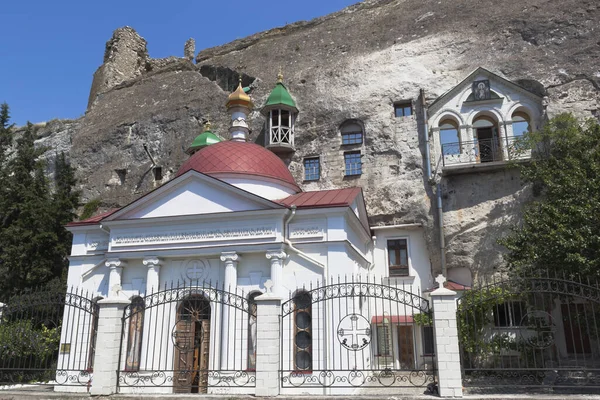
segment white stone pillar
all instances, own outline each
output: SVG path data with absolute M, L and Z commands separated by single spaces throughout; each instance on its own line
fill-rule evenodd
M 235 338 L 235 333 L 230 332 L 235 325 L 230 316 L 231 302 L 227 301 L 222 304 L 221 355 L 221 360 L 220 369 L 226 371 L 232 371 L 236 369 L 235 360 L 234 356 L 236 352 L 235 345 L 229 338 Z M 225 293 L 237 293 L 237 266 L 238 262 L 241 257 L 235 252 L 222 252 L 220 259 L 225 264 L 224 279 L 224 289 Z M 240 364 L 239 368 L 243 368 Z
M 271 263 L 271 274 L 270 278 L 272 282 L 273 286 L 273 292 L 275 295 L 283 297 L 285 293 L 283 278 L 283 264 L 287 257 L 287 255 L 283 250 L 279 249 L 280 250 L 270 250 L 266 252 L 266 257 Z
M 499 136 L 498 141 L 499 147 L 498 152 L 501 151 L 502 156 L 502 160 L 505 161 L 509 160 L 509 156 L 507 144 L 508 143 L 507 138 L 506 127 L 505 123 L 501 122 L 499 124 Z M 495 161 L 499 161 L 501 160 L 497 160 Z
M 146 290 L 146 295 L 150 295 L 150 294 L 159 290 L 160 288 L 159 276 L 160 268 L 162 261 L 158 257 L 154 256 L 148 256 L 143 259 L 143 264 L 147 267 Z
M 439 393 L 440 397 L 463 397 L 458 333 L 457 324 L 457 293 L 448 289 L 444 288 L 445 277 L 440 275 L 435 279 L 439 284 L 439 288 L 432 292 L 431 295 L 433 310 L 433 320 L 436 358 L 438 377 Z
M 257 309 L 257 330 L 256 383 L 255 396 L 260 397 L 269 397 L 278 396 L 280 392 L 280 350 L 281 336 L 279 318 L 281 311 L 281 306 L 282 298 L 273 293 L 268 293 L 256 297 Z
M 99 314 L 94 363 L 93 379 L 90 391 L 92 395 L 110 395 L 117 392 L 117 370 L 121 368 L 118 364 L 121 341 L 122 319 L 125 307 L 130 304 L 130 300 L 120 299 L 110 299 L 98 300 Z
M 110 269 L 108 287 L 108 298 L 117 297 L 118 293 L 122 288 L 121 284 L 122 270 L 127 263 L 117 258 L 112 259 L 106 259 L 105 265 Z

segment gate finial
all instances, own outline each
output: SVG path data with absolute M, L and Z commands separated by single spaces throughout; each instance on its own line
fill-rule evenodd
M 444 288 L 444 284 L 447 280 L 444 275 L 440 274 L 435 279 L 435 281 L 439 284 L 438 288 Z
M 274 285 L 272 281 L 272 280 L 268 279 L 270 280 L 265 281 L 264 285 L 266 290 L 266 293 L 272 293 L 272 288 Z

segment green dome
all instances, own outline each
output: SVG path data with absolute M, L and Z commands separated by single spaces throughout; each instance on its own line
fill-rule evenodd
M 290 107 L 296 111 L 297 111 L 296 103 L 292 98 L 290 94 L 285 86 L 282 82 L 277 82 L 275 87 L 269 96 L 266 103 L 264 107 L 284 105 Z
M 206 130 L 197 136 L 191 145 L 187 150 L 187 153 L 190 154 L 212 144 L 218 143 L 223 140 L 209 130 Z

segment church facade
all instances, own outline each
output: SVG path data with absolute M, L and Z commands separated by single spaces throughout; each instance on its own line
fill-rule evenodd
M 230 140 L 223 140 L 207 125 L 188 150 L 189 157 L 173 179 L 124 207 L 68 225 L 74 236 L 67 283 L 91 292 L 101 311 L 89 321 L 85 344 L 60 353 L 59 363 L 83 357 L 84 350 L 93 371 L 92 393 L 221 393 L 274 394 L 273 380 L 280 394 L 359 394 L 372 387 L 424 387 L 436 381 L 435 356 L 443 331 L 434 332 L 433 309 L 435 286 L 440 296 L 465 290 L 473 283 L 469 268 L 442 269 L 447 279 L 434 280 L 432 259 L 420 224 L 371 226 L 360 187 L 347 187 L 318 191 L 302 191 L 282 159 L 294 149 L 295 122 L 299 109 L 280 78 L 261 111 L 265 118 L 265 145 L 248 142 L 248 116 L 255 105 L 241 83 L 225 104 L 231 117 Z M 432 179 L 431 167 L 442 164 L 441 177 L 505 167 L 509 161 L 524 161 L 530 156 L 519 140 L 525 132 L 541 127 L 545 115 L 542 97 L 480 68 L 429 106 L 423 167 Z M 364 142 L 360 121 L 348 121 L 339 131 L 345 145 Z M 346 152 L 344 169 L 347 175 L 359 174 L 362 167 L 360 152 Z M 319 178 L 321 166 L 318 157 L 303 160 L 305 181 Z M 112 318 L 118 329 L 108 330 L 103 307 L 113 309 Z M 61 344 L 72 341 L 72 328 L 63 326 Z M 86 390 L 78 385 L 65 385 L 55 390 Z M 413 110 L 401 107 L 396 112 L 410 116 Z

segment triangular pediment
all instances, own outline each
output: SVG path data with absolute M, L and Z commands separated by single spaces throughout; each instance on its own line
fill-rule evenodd
M 183 175 L 178 177 L 126 206 L 106 219 L 106 221 L 114 220 L 137 219 L 219 213 L 261 210 L 283 208 L 283 206 L 243 190 L 212 177 L 193 171 L 189 171 Z
M 458 84 L 447 91 L 436 99 L 429 107 L 430 113 L 433 114 L 449 103 L 454 106 L 458 105 L 459 107 L 469 103 L 476 103 L 477 98 L 472 95 L 472 86 L 474 82 L 488 81 L 489 101 L 494 102 L 498 101 L 501 102 L 504 97 L 513 93 L 517 93 L 528 98 L 535 103 L 541 102 L 541 97 L 537 94 L 482 67 L 479 67 Z M 452 104 L 457 101 L 461 104 Z

